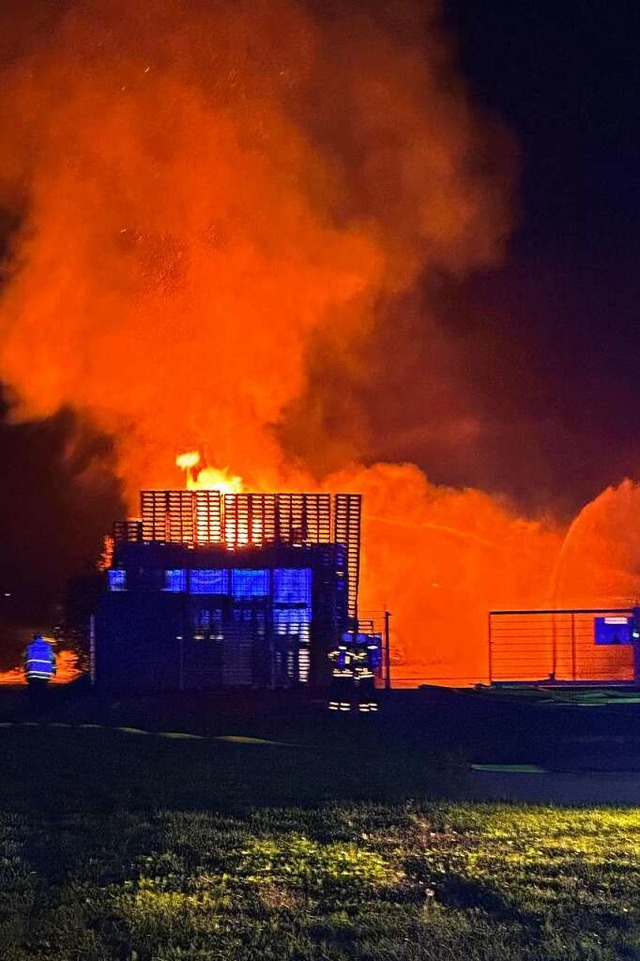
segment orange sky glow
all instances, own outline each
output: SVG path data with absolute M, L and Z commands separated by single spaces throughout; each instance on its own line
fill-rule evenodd
M 324 357 L 338 357 L 355 384 L 369 376 L 362 349 L 376 336 L 380 305 L 444 274 L 457 277 L 500 262 L 512 224 L 513 146 L 501 126 L 473 106 L 438 21 L 437 4 L 396 4 L 374 15 L 348 5 L 333 15 L 292 0 L 241 0 L 237 3 L 161 0 L 88 0 L 63 3 L 53 24 L 38 20 L 36 3 L 23 24 L 0 23 L 19 55 L 2 61 L 1 78 L 9 108 L 0 114 L 0 198 L 25 210 L 0 304 L 0 377 L 16 391 L 16 418 L 45 418 L 66 405 L 117 440 L 117 470 L 133 514 L 140 488 L 220 484 L 222 469 L 228 489 L 353 491 L 364 493 L 361 608 L 391 610 L 397 675 L 465 681 L 487 677 L 486 614 L 492 608 L 635 603 L 640 593 L 637 560 L 640 491 L 630 480 L 603 492 L 567 527 L 546 515 L 526 519 L 500 494 L 436 486 L 413 464 L 371 463 L 365 413 L 350 397 L 348 384 L 335 383 L 342 416 L 326 418 L 319 399 Z M 203 452 L 204 474 L 192 457 L 175 467 L 176 452 Z M 411 344 L 401 344 L 398 358 L 411 355 Z M 298 451 L 314 450 L 312 467 Z

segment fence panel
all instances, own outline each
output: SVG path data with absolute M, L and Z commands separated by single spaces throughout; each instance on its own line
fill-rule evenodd
M 633 609 L 583 609 L 579 610 L 494 611 L 489 614 L 489 670 L 491 683 L 552 681 L 563 682 L 629 682 L 635 680 L 638 642 L 632 639 L 631 627 L 635 622 Z M 613 631 L 605 643 L 596 640 L 597 625 L 606 621 L 621 624 L 620 638 Z

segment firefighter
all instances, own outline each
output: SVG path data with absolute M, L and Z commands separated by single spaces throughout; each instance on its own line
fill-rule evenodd
M 30 695 L 36 704 L 43 705 L 49 684 L 56 672 L 56 658 L 52 647 L 41 634 L 35 634 L 31 642 L 27 647 L 24 653 L 24 671 Z
M 378 703 L 376 699 L 375 678 L 375 671 L 380 667 L 380 649 L 375 635 L 358 634 L 354 648 L 354 675 L 356 691 L 358 713 L 374 713 L 378 711 Z
M 355 690 L 354 669 L 354 655 L 353 650 L 344 634 L 338 645 L 329 652 L 328 656 L 332 663 L 332 679 L 329 704 L 329 710 L 339 712 L 351 712 Z

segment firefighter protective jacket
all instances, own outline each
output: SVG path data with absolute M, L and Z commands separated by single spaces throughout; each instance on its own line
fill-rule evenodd
M 42 637 L 35 639 L 26 649 L 24 657 L 24 666 L 25 676 L 27 680 L 38 679 L 50 680 L 55 673 L 56 667 L 56 662 L 55 655 L 51 647 Z
M 354 678 L 354 653 L 342 644 L 339 647 L 329 652 L 329 659 L 333 662 L 332 674 L 334 678 Z

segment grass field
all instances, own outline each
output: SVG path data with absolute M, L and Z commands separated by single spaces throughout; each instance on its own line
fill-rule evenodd
M 350 959 L 450 961 L 454 959 L 640 959 L 640 810 L 532 809 L 461 802 L 466 780 L 456 759 L 425 755 L 413 764 L 401 751 L 353 750 L 352 738 L 335 733 L 316 746 L 204 740 L 100 729 L 25 725 L 0 728 L 0 958 L 4 961 L 168 961 Z

